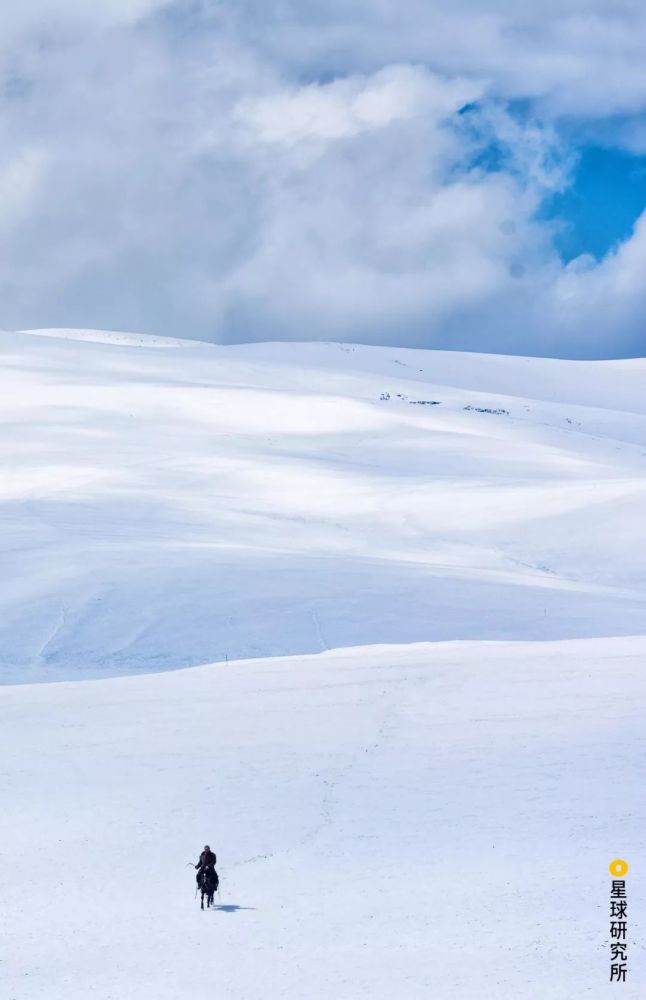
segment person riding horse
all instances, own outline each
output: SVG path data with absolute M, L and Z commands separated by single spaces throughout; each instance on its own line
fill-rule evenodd
M 199 886 L 202 874 L 207 873 L 211 878 L 215 879 L 215 873 L 216 855 L 211 851 L 210 846 L 206 845 L 201 853 L 197 864 L 193 865 L 197 869 L 196 880 Z

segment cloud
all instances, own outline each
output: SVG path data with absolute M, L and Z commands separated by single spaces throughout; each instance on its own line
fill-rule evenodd
M 478 100 L 482 95 L 482 87 L 477 81 L 464 79 L 445 79 L 416 67 L 403 65 L 387 67 L 371 76 L 360 75 L 338 79 L 326 84 L 317 84 L 280 90 L 274 94 L 240 102 L 237 108 L 240 120 L 248 125 L 260 141 L 291 144 L 312 139 L 329 140 L 344 138 L 387 127 L 395 122 L 419 118 L 423 127 L 454 114 L 465 104 Z
M 4 4 L 0 10 L 0 36 L 6 45 L 8 41 L 24 40 L 29 33 L 34 33 L 42 40 L 70 30 L 86 30 L 93 27 L 104 28 L 108 26 L 136 24 L 146 16 L 167 6 L 166 0 L 111 0 L 107 3 L 88 3 L 83 0 L 29 0 L 28 4 Z
M 581 355 L 588 356 L 604 353 L 617 335 L 621 337 L 626 354 L 644 353 L 644 317 L 646 310 L 646 213 L 637 221 L 632 237 L 598 263 L 586 257 L 576 259 L 560 273 L 556 281 L 549 288 L 545 298 L 547 323 L 573 342 L 578 341 Z
M 12 327 L 72 325 L 132 329 L 219 340 L 324 338 L 583 356 L 644 351 L 639 322 L 646 227 L 641 221 L 630 239 L 601 262 L 582 260 L 564 268 L 553 247 L 554 224 L 539 220 L 542 201 L 571 183 L 573 152 L 563 137 L 563 120 L 601 120 L 621 110 L 626 137 L 635 143 L 646 95 L 638 48 L 646 39 L 646 18 L 630 4 L 491 2 L 484 13 L 475 0 L 456 0 L 451 6 L 415 1 L 356 0 L 350 18 L 345 3 L 303 0 L 274 7 L 248 1 L 159 3 L 154 0 L 124 0 L 92 5 L 70 0 L 37 0 L 0 13 L 0 323 Z
M 496 298 L 549 253 L 543 228 L 529 221 L 544 184 L 557 180 L 539 165 L 544 152 L 536 134 L 525 142 L 503 113 L 476 118 L 488 144 L 493 134 L 508 144 L 510 165 L 506 172 L 490 173 L 469 164 L 481 141 L 477 128 L 463 128 L 456 113 L 466 100 L 477 98 L 481 86 L 452 80 L 442 94 L 438 79 L 417 69 L 414 102 L 410 102 L 411 71 L 395 67 L 347 86 L 309 86 L 288 99 L 298 115 L 279 114 L 262 99 L 263 114 L 250 116 L 263 142 L 256 150 L 257 190 L 262 188 L 264 212 L 261 236 L 241 265 L 225 278 L 219 290 L 229 304 L 229 329 L 239 337 L 248 329 L 267 336 L 320 336 L 417 343 L 420 337 L 436 337 L 446 320 Z M 391 93 L 378 115 L 366 120 L 353 112 L 361 98 L 383 93 L 385 79 L 401 99 L 394 104 Z M 301 115 L 303 104 L 317 110 L 308 118 Z M 317 111 L 323 102 L 326 112 L 323 122 Z
M 591 115 L 634 112 L 646 103 L 646 80 L 642 69 L 646 30 L 646 8 L 629 0 L 511 0 L 454 0 L 450 5 L 436 0 L 354 0 L 350 14 L 347 4 L 328 0 L 287 0 L 271 12 L 258 0 L 240 0 L 230 7 L 229 24 L 233 23 L 238 36 L 246 39 L 278 61 L 302 73 L 333 71 L 342 75 L 357 69 L 370 73 L 382 64 L 408 62 L 432 66 L 439 72 L 458 76 L 465 73 L 490 79 L 493 92 L 500 97 L 541 99 L 552 112 Z

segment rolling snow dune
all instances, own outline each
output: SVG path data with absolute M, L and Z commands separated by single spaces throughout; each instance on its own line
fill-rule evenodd
M 333 345 L 276 344 L 224 347 L 97 331 L 36 331 L 0 335 L 0 411 L 3 470 L 0 488 L 2 578 L 0 582 L 0 673 L 7 682 L 117 675 L 247 657 L 295 654 L 353 645 L 453 639 L 553 639 L 640 633 L 646 609 L 646 373 L 643 362 L 581 363 Z

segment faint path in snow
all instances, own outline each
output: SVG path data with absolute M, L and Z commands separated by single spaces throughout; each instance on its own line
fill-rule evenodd
M 325 640 L 322 632 L 321 627 L 320 621 L 317 613 L 313 609 L 311 612 L 313 622 L 314 622 L 316 633 L 320 642 L 322 651 L 330 650 L 330 648 Z
M 335 798 L 341 786 L 357 771 L 378 752 L 383 749 L 384 738 L 397 714 L 399 701 L 405 695 L 410 697 L 409 682 L 397 679 L 384 681 L 386 685 L 376 700 L 370 699 L 366 704 L 377 714 L 374 733 L 368 741 L 363 740 L 351 749 L 348 761 L 337 768 L 328 777 L 318 773 L 313 776 L 322 784 L 322 792 L 319 821 L 296 841 L 276 851 L 258 854 L 232 865 L 229 871 L 262 861 L 269 861 L 283 855 L 289 855 L 295 851 L 311 845 L 334 823 Z M 428 681 L 428 677 L 422 673 L 417 679 L 416 683 L 421 686 Z
M 68 610 L 66 606 L 62 604 L 60 613 L 55 623 L 53 628 L 48 636 L 46 636 L 40 647 L 35 655 L 38 662 L 45 665 L 47 661 L 47 651 L 54 643 L 66 626 L 68 619 Z

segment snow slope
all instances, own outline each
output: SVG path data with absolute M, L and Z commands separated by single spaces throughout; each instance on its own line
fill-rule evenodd
M 0 996 L 9 1000 L 495 1000 L 600 1000 L 612 996 L 641 1000 L 646 990 L 643 770 L 644 761 L 646 368 L 643 362 L 575 363 L 328 345 L 253 345 L 227 348 L 98 331 L 35 331 L 0 334 L 0 554 L 0 730 L 4 747 L 0 764 Z M 629 859 L 629 980 L 610 986 L 608 862 L 617 856 Z M 214 912 L 200 913 L 188 862 L 207 841 L 218 853 L 222 895 Z
M 437 1000 L 642 998 L 646 982 L 643 782 L 644 638 L 548 643 L 455 643 L 348 650 L 295 659 L 258 660 L 134 678 L 0 688 L 0 713 L 7 746 L 3 756 L 3 810 L 0 816 L 3 962 L 0 967 L 5 1000 L 122 1000 L 258 1000 L 307 997 L 316 1000 Z M 609 861 L 616 855 L 629 858 L 629 983 L 609 986 Z M 185 864 L 207 841 L 216 849 L 222 879 L 219 909 L 203 915 L 193 897 L 193 873 Z
M 223 347 L 121 334 L 39 331 L 0 335 L 0 443 L 4 469 L 0 483 L 0 553 L 5 571 L 0 582 L 0 673 L 13 682 L 133 673 L 243 657 L 305 653 L 353 645 L 453 639 L 552 639 L 641 633 L 646 605 L 646 403 L 644 362 L 580 363 L 317 344 Z

